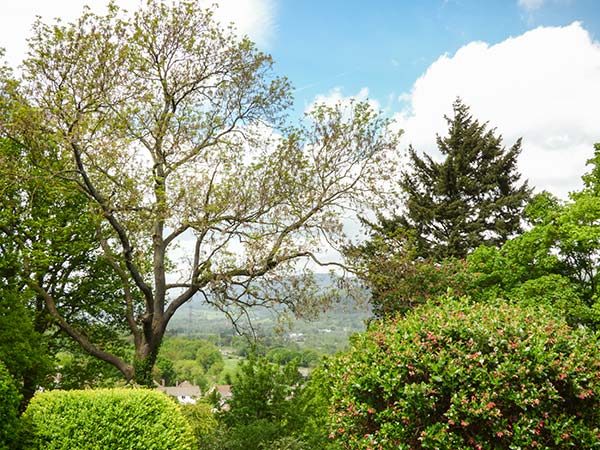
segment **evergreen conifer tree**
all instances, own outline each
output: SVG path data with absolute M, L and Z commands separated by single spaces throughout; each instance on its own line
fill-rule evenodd
M 472 117 L 468 107 L 458 98 L 453 105 L 453 117 L 445 117 L 449 126 L 448 136 L 437 136 L 437 146 L 444 158 L 440 163 L 425 153 L 421 158 L 413 148 L 409 148 L 410 170 L 402 172 L 400 185 L 406 196 L 405 213 L 390 220 L 381 219 L 381 229 L 392 230 L 404 230 L 412 238 L 415 257 L 439 259 L 451 257 L 462 258 L 481 244 L 498 246 L 520 231 L 520 219 L 522 210 L 530 197 L 531 191 L 526 182 L 520 183 L 520 175 L 517 170 L 517 158 L 521 150 L 521 138 L 508 151 L 502 144 L 502 138 L 491 129 Z

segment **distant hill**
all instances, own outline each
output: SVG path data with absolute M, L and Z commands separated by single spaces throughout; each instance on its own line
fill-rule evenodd
M 315 348 L 327 353 L 332 353 L 346 346 L 350 335 L 364 330 L 367 319 L 372 316 L 370 307 L 367 303 L 358 305 L 354 299 L 343 296 L 339 302 L 335 303 L 326 311 L 313 320 L 291 320 L 284 324 L 280 322 L 276 311 L 264 308 L 255 308 L 251 309 L 252 319 L 252 325 L 259 335 L 268 336 L 275 336 L 285 340 L 295 341 L 299 347 Z M 202 336 L 215 335 L 225 336 L 235 334 L 235 330 L 230 321 L 225 314 L 208 304 L 201 297 L 195 297 L 178 311 L 172 319 L 167 330 L 169 334 Z M 328 274 L 317 274 L 315 277 L 318 284 L 325 289 L 333 286 L 334 282 Z

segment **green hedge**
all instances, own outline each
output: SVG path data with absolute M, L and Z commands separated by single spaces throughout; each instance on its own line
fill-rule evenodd
M 0 450 L 5 450 L 12 449 L 18 439 L 18 410 L 21 398 L 14 381 L 2 361 L 0 361 Z
M 349 449 L 547 449 L 600 448 L 600 359 L 598 335 L 583 329 L 570 329 L 564 321 L 542 308 L 517 306 L 500 303 L 496 305 L 474 304 L 465 300 L 443 299 L 439 305 L 427 304 L 389 322 L 375 322 L 367 333 L 354 337 L 353 348 L 329 364 L 327 372 L 332 384 L 332 405 L 334 411 L 330 436 Z
M 84 449 L 89 450 L 192 450 L 196 444 L 190 425 L 181 413 L 179 406 L 163 393 L 147 389 L 102 389 L 98 390 L 50 391 L 36 394 L 23 416 L 25 422 L 30 429 L 31 440 L 25 449 L 64 450 Z

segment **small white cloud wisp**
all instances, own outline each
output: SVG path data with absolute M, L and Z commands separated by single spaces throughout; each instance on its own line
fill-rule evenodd
M 544 4 L 544 0 L 518 0 L 518 6 L 526 11 L 530 12 L 541 8 Z

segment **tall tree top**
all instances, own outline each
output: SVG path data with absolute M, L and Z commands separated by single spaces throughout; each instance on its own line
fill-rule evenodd
M 174 313 L 196 294 L 227 314 L 236 323 L 247 316 L 248 307 L 282 304 L 296 315 L 316 310 L 316 283 L 310 281 L 309 264 L 336 265 L 320 256 L 323 242 L 343 242 L 342 211 L 363 204 L 381 178 L 386 154 L 397 147 L 397 135 L 388 129 L 388 121 L 365 103 L 314 107 L 298 127 L 282 127 L 292 97 L 289 81 L 272 73 L 272 58 L 256 49 L 253 43 L 214 23 L 212 10 L 205 10 L 195 1 L 174 2 L 147 0 L 140 10 L 129 15 L 112 3 L 105 16 L 86 11 L 75 23 L 49 25 L 37 21 L 15 99 L 22 107 L 7 120 L 6 129 L 21 139 L 25 149 L 42 149 L 36 164 L 47 174 L 81 193 L 95 221 L 94 238 L 98 250 L 122 286 L 121 317 L 131 333 L 136 351 L 132 363 L 101 349 L 68 320 L 60 302 L 39 280 L 28 276 L 27 283 L 41 297 L 59 325 L 89 353 L 114 365 L 129 379 L 148 384 L 165 329 Z M 45 151 L 50 145 L 65 163 L 57 169 Z
M 520 175 L 517 170 L 517 159 L 521 149 L 521 138 L 507 150 L 502 144 L 502 139 L 495 129 L 489 129 L 487 123 L 481 123 L 472 116 L 469 109 L 460 98 L 453 103 L 453 117 L 445 117 L 448 124 L 448 136 L 437 136 L 437 146 L 444 159 L 438 162 L 425 152 L 422 157 L 413 148 L 409 148 L 410 170 L 402 172 L 400 182 L 406 201 L 404 214 L 394 217 L 387 226 L 404 228 L 413 237 L 417 256 L 438 258 L 451 257 L 462 258 L 479 245 L 500 245 L 512 235 L 519 232 L 521 212 L 531 194 L 527 182 L 520 183 Z

